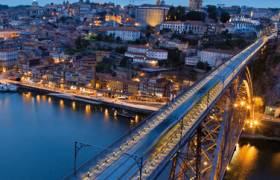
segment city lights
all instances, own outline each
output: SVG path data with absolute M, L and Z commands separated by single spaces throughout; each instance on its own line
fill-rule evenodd
M 69 179 L 156 179 L 166 170 L 169 174 L 169 179 L 246 179 L 245 174 L 239 170 L 254 171 L 259 165 L 254 158 L 258 153 L 254 148 L 257 137 L 263 140 L 271 139 L 270 135 L 277 131 L 275 123 L 279 122 L 280 110 L 276 90 L 279 83 L 276 61 L 280 53 L 280 9 L 248 6 L 242 2 L 237 2 L 234 6 L 225 1 L 214 6 L 201 0 L 192 0 L 176 6 L 162 0 L 157 0 L 152 4 L 130 0 L 126 2 L 93 2 L 93 0 L 77 0 L 49 3 L 44 0 L 33 0 L 32 4 L 26 5 L 13 4 L 13 7 L 0 4 L 0 115 L 0 131 L 3 135 L 4 154 L 3 164 L 13 164 L 14 168 L 3 166 L 4 178 L 0 172 L 0 179 L 28 177 L 32 179 L 55 179 L 60 176 Z M 27 161 L 32 171 L 14 170 Z M 243 159 L 235 161 L 240 152 L 246 154 Z M 257 173 L 260 178 L 264 166 Z M 44 162 L 45 166 L 39 166 L 37 162 Z M 261 3 L 250 3 L 260 7 Z M 264 69 L 271 73 L 266 76 Z M 266 166 L 271 158 L 262 158 L 267 160 Z M 265 1 L 262 4 L 272 5 Z M 236 166 L 236 161 L 242 165 Z

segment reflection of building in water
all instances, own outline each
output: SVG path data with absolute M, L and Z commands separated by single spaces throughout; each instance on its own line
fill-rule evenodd
M 91 106 L 90 105 L 86 105 L 85 108 L 85 114 L 88 114 L 86 115 L 91 114 Z
M 73 101 L 72 104 L 72 108 L 75 112 L 76 108 L 76 102 Z
M 139 6 L 137 9 L 136 17 L 139 22 L 140 20 L 140 22 L 154 27 L 162 23 L 165 19 L 167 15 L 169 8 L 168 6 L 160 5 L 141 5 L 143 6 Z

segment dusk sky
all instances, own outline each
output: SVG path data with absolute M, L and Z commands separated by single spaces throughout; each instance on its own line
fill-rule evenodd
M 211 4 L 215 4 L 222 3 L 228 5 L 244 5 L 258 7 L 280 7 L 280 0 L 204 0 L 204 5 Z M 0 4 L 6 4 L 12 6 L 22 4 L 31 4 L 33 0 L 0 0 Z M 115 0 L 90 0 L 93 2 L 114 2 L 123 5 L 127 4 L 133 0 L 119 0 L 121 1 Z M 166 0 L 167 5 L 168 4 L 179 5 L 184 5 L 186 6 L 188 4 L 188 0 Z M 56 3 L 60 3 L 64 1 L 62 0 L 38 0 L 41 6 L 42 5 L 52 2 Z M 135 4 L 150 3 L 155 3 L 156 0 L 134 0 L 135 3 Z M 69 0 L 72 2 L 76 2 L 78 0 Z

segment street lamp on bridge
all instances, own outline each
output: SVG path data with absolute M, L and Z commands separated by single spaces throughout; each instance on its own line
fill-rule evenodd
M 74 144 L 74 174 L 76 177 L 76 166 L 77 156 L 80 150 L 84 149 L 83 148 L 89 147 L 92 145 L 82 143 L 80 142 L 75 141 Z
M 138 167 L 139 171 L 139 180 L 142 180 L 142 176 L 143 162 L 143 157 L 139 157 L 139 156 L 127 153 L 125 153 L 123 154 L 132 159 L 133 159 Z
M 76 167 L 76 163 L 78 152 L 82 149 L 88 147 L 93 147 L 97 148 L 101 150 L 112 150 L 112 149 L 101 147 L 96 146 L 75 141 L 74 143 L 75 147 L 74 156 L 74 175 L 76 176 L 77 171 Z M 143 164 L 143 160 L 144 160 L 142 156 L 134 155 L 136 154 L 123 153 L 123 155 L 124 155 L 133 160 L 134 160 L 139 170 L 139 180 L 142 180 L 142 174 Z

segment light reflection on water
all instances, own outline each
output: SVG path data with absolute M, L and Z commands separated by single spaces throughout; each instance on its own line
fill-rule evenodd
M 260 140 L 245 139 L 241 139 L 237 147 L 231 162 L 229 166 L 230 170 L 227 171 L 224 179 L 227 180 L 263 180 L 261 179 L 268 180 L 280 180 L 280 142 Z
M 94 111 L 98 111 L 103 113 L 104 115 L 104 120 L 109 120 L 112 115 L 114 120 L 118 120 L 118 110 L 114 109 L 114 108 L 109 110 L 108 108 L 100 106 L 98 109 L 97 106 L 96 106 L 88 104 L 80 105 L 82 104 L 75 101 L 67 100 L 55 98 L 54 97 L 30 92 L 23 92 L 21 94 L 24 104 L 28 105 L 41 102 L 45 103 L 46 102 L 51 105 L 55 103 L 57 103 L 60 109 L 62 110 L 67 106 L 68 106 L 70 101 L 70 106 L 72 111 L 75 111 L 83 109 L 84 115 L 89 117 Z M 139 122 L 143 117 L 140 115 L 136 114 L 133 118 L 129 120 L 129 124 L 133 126 L 139 123 Z M 0 101 L 0 105 L 4 105 L 8 103 L 9 99 L 7 97 L 7 99 Z M 54 99 L 55 101 L 52 100 Z
M 272 157 L 272 167 L 273 169 L 277 169 L 280 168 L 280 152 L 276 153 L 274 153 Z
M 72 110 L 75 111 L 76 109 L 76 102 L 74 100 L 72 103 Z
M 228 171 L 232 171 L 234 177 L 241 180 L 248 176 L 250 172 L 254 169 L 256 159 L 258 158 L 258 150 L 253 146 L 249 144 L 245 144 L 247 145 L 238 146 L 236 147 L 236 151 L 234 154 L 232 161 L 233 164 L 237 163 L 240 165 L 231 167 L 231 164 L 230 166 L 230 170 Z

